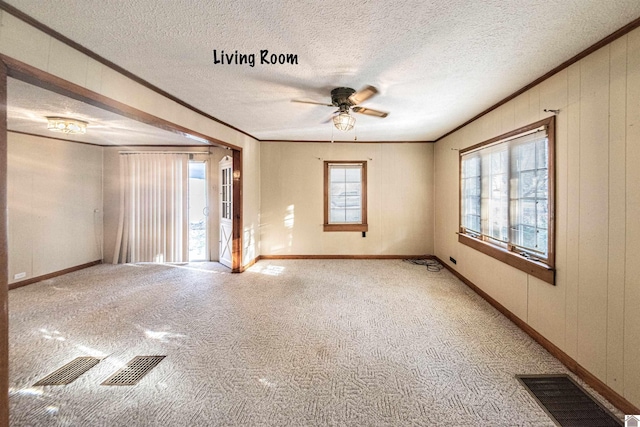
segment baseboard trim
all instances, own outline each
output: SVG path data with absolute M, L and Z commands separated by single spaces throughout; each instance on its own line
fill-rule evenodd
M 434 259 L 434 255 L 259 255 L 238 270 L 240 271 L 231 271 L 234 273 L 242 273 L 254 265 L 261 260 L 279 260 L 302 259 Z
M 434 255 L 261 255 L 256 259 L 258 260 L 262 259 L 269 260 L 303 259 L 377 259 L 434 259 Z
M 625 414 L 640 414 L 640 409 L 634 405 L 582 366 L 575 360 L 533 328 L 457 271 L 437 257 L 434 257 L 437 261 L 496 309 L 537 342 L 562 363 L 571 371 Z
M 46 280 L 60 276 L 65 274 L 83 269 L 97 265 L 102 263 L 102 259 L 90 262 L 58 271 L 44 275 L 27 279 L 19 282 L 15 282 L 8 285 L 9 290 L 10 290 L 25 286 L 41 281 Z
M 245 265 L 241 267 L 239 273 L 241 273 L 248 269 L 258 262 L 261 258 L 262 257 L 258 256 L 257 257 L 250 261 Z

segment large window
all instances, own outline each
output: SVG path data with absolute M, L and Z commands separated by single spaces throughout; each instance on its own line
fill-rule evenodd
M 540 121 L 460 151 L 461 207 L 459 241 L 550 283 L 554 283 L 554 238 L 553 234 L 554 190 L 554 138 L 555 116 Z
M 367 218 L 367 208 L 366 161 L 325 161 L 324 184 L 324 231 L 368 231 Z

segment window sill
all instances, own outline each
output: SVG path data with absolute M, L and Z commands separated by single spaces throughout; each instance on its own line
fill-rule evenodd
M 368 232 L 368 224 L 324 224 L 323 231 L 328 232 L 347 232 L 351 231 L 356 232 Z
M 548 283 L 555 286 L 555 270 L 544 263 L 528 259 L 520 255 L 495 246 L 472 237 L 462 234 L 458 234 L 458 242 L 468 246 L 496 259 Z

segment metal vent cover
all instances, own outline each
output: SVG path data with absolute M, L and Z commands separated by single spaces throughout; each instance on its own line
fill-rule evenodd
M 61 385 L 65 385 L 69 384 L 100 362 L 101 359 L 93 357 L 77 357 L 77 358 L 68 363 L 35 383 L 34 386 Z
M 103 382 L 101 385 L 135 385 L 148 373 L 163 360 L 167 356 L 136 356 L 123 367 Z
M 592 426 L 605 427 L 611 426 L 615 427 L 624 425 L 612 413 L 589 395 L 581 386 L 576 383 L 566 374 L 557 375 L 517 375 L 516 377 L 525 387 L 550 417 L 561 427 L 588 427 Z

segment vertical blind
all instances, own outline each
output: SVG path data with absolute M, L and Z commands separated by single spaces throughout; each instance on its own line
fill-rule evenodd
M 189 156 L 185 153 L 120 153 L 120 180 L 121 186 L 119 224 L 113 263 L 155 262 L 185 262 L 188 258 L 188 206 L 187 193 Z

